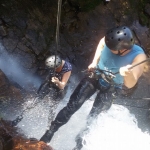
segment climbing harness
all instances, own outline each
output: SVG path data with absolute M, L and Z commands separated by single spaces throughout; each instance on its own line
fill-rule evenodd
M 90 71 L 87 70 L 89 69 L 86 69 L 80 72 L 86 73 L 84 72 L 86 72 L 90 73 L 89 77 L 94 78 L 92 77 L 99 78 L 100 75 L 103 79 L 106 79 L 104 80 L 111 83 L 113 78 L 117 77 L 114 75 L 119 74 L 119 71 L 114 73 L 110 71 L 96 68 L 95 71 L 96 72 Z M 132 69 L 137 66 L 145 62 L 150 61 L 150 58 L 148 58 L 144 60 L 128 68 L 129 70 Z M 97 75 L 96 73 L 97 71 L 101 73 Z

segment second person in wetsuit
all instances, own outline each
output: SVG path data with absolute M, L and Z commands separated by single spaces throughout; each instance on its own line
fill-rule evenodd
M 63 98 L 65 93 L 66 93 L 66 86 L 70 77 L 72 69 L 72 65 L 69 62 L 62 59 L 57 55 L 52 55 L 46 59 L 45 64 L 49 69 L 49 75 L 47 77 L 46 82 L 42 83 L 38 91 L 39 96 L 43 97 L 42 98 L 50 92 L 51 93 L 50 97 L 57 99 L 58 98 Z
M 57 55 L 52 55 L 46 59 L 45 64 L 49 69 L 49 75 L 48 75 L 46 80 L 40 87 L 38 91 L 39 97 L 39 98 L 43 99 L 47 94 L 49 97 L 49 109 L 48 120 L 48 124 L 49 126 L 49 122 L 53 119 L 55 115 L 55 111 L 59 103 L 64 97 L 66 93 L 68 88 L 67 84 L 71 74 L 72 69 L 72 65 L 69 62 L 62 59 Z

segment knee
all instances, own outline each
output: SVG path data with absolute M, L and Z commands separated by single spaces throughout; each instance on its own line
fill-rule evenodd
M 101 98 L 101 102 L 103 106 L 102 110 L 107 110 L 111 107 L 113 100 L 113 96 L 112 98 L 111 93 L 106 93 L 102 94 Z
M 102 106 L 103 104 L 102 111 L 106 111 L 107 110 L 111 107 L 112 103 L 112 100 L 107 101 L 101 102 L 103 103 Z
M 102 93 L 104 94 L 100 94 L 99 99 L 98 97 L 99 101 L 98 99 L 99 103 L 97 107 L 96 105 L 97 109 L 99 109 L 99 111 L 104 111 L 108 110 L 111 106 L 113 101 L 113 99 L 110 93 Z

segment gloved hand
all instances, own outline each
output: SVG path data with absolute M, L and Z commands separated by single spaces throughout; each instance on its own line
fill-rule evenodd
M 51 81 L 56 84 L 58 84 L 60 82 L 58 78 L 56 77 L 52 77 L 52 80 Z
M 126 65 L 128 66 L 121 67 L 119 70 L 120 75 L 123 76 L 127 76 L 132 73 L 132 69 L 128 69 L 133 66 L 131 65 Z
M 94 71 L 96 69 L 96 65 L 98 64 L 95 63 L 91 63 L 88 67 L 89 72 L 90 71 Z

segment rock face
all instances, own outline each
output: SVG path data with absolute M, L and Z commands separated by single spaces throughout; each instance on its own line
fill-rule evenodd
M 2 71 L 1 69 L 0 72 L 0 101 L 4 100 L 3 101 L 10 99 L 21 100 L 22 98 L 22 96 L 21 89 L 20 89 L 16 87 L 12 84 L 10 82 L 3 72 Z
M 58 4 L 56 0 L 47 1 L 21 0 L 23 1 L 7 0 L 2 0 L 0 7 L 0 42 L 9 55 L 13 56 L 14 59 L 17 59 L 19 64 L 26 70 L 33 74 L 40 76 L 44 76 L 47 72 L 44 70 L 45 66 L 44 61 L 49 55 L 54 54 L 56 50 L 63 58 L 68 59 L 74 66 L 80 70 L 87 67 L 90 63 L 93 58 L 95 51 L 99 41 L 105 34 L 108 29 L 118 25 L 127 25 L 132 29 L 136 36 L 136 42 L 144 47 L 149 52 L 150 42 L 149 38 L 150 34 L 148 26 L 150 25 L 150 17 L 149 13 L 150 3 L 145 1 L 135 0 L 137 1 L 125 0 L 115 0 L 107 2 L 103 0 L 84 1 L 72 0 L 63 1 L 61 8 L 61 18 L 59 40 L 60 48 L 56 49 L 56 39 L 57 11 Z
M 18 128 L 14 127 L 11 126 L 11 122 L 4 120 L 0 119 L 0 137 L 1 135 L 0 142 L 0 148 L 1 150 L 8 149 L 6 150 L 12 149 L 17 150 L 15 149 L 20 149 L 20 146 L 22 150 L 45 150 L 43 149 L 48 150 L 53 150 L 53 148 L 45 143 L 41 141 L 39 141 L 36 139 L 35 138 L 29 139 L 23 134 L 18 132 Z M 9 144 L 7 144 L 8 142 L 9 139 Z

